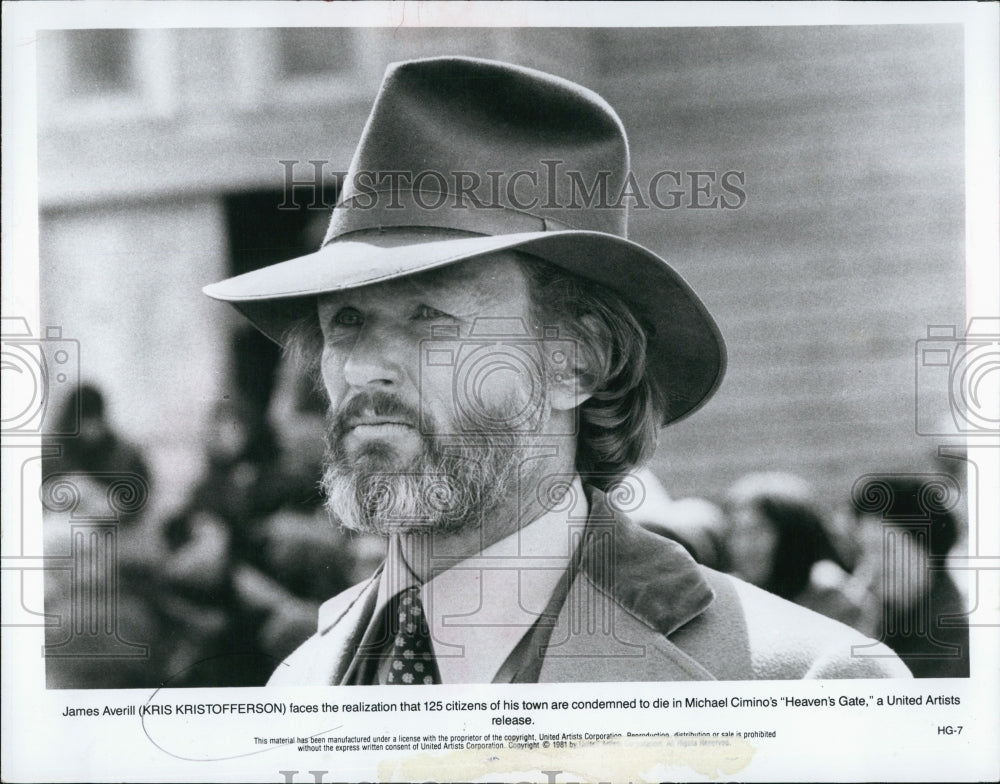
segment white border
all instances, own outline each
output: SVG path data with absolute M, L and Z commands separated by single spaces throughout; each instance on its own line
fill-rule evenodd
M 996 316 L 1000 298 L 1000 255 L 997 151 L 1000 146 L 997 6 L 988 4 L 688 3 L 657 7 L 644 3 L 589 4 L 557 3 L 247 3 L 44 2 L 3 4 L 3 314 L 25 315 L 37 327 L 37 191 L 33 37 L 35 28 L 214 26 L 542 26 L 706 26 L 916 23 L 963 23 L 966 29 L 966 73 L 968 314 Z M 849 710 L 822 716 L 785 711 L 769 723 L 780 728 L 784 741 L 756 749 L 747 767 L 732 771 L 720 762 L 716 773 L 723 778 L 823 780 L 995 780 L 998 774 L 997 705 L 999 647 L 994 629 L 983 633 L 974 657 L 974 678 L 967 684 L 918 683 L 906 688 L 860 682 L 801 684 L 747 683 L 676 687 L 678 696 L 738 693 L 742 696 L 848 694 L 866 695 L 876 690 L 917 694 L 944 690 L 963 695 L 963 710 L 901 711 L 892 723 Z M 301 770 L 295 781 L 312 780 L 307 770 L 328 769 L 325 781 L 399 774 L 400 768 L 379 768 L 375 758 L 346 769 L 340 761 L 278 753 L 264 762 L 261 755 L 198 764 L 165 756 L 134 723 L 53 719 L 65 704 L 134 704 L 148 697 L 127 692 L 45 692 L 38 649 L 41 636 L 5 630 L 3 637 L 3 778 L 8 781 L 77 780 L 281 780 L 278 770 Z M 615 761 L 612 755 L 577 753 L 507 773 L 515 780 L 546 780 L 543 769 L 564 771 L 558 781 L 709 777 L 706 770 L 639 765 L 642 754 Z M 238 720 L 192 721 L 172 725 L 167 741 L 182 749 L 215 747 L 220 757 L 239 748 L 254 725 Z M 170 696 L 170 701 L 257 701 L 264 698 L 258 690 L 209 691 Z M 4 556 L 20 545 L 12 537 L 10 483 L 19 481 L 4 462 Z M 603 684 L 587 690 L 588 696 L 618 698 L 644 694 L 643 684 Z M 962 738 L 943 738 L 928 730 L 928 723 L 967 723 Z M 490 700 L 494 693 L 489 687 L 447 689 L 449 697 Z M 997 531 L 991 526 L 982 528 L 981 555 L 1000 553 Z M 683 714 L 691 728 L 719 723 L 718 714 L 690 710 Z M 999 520 L 995 485 L 983 497 L 982 520 Z M 982 573 L 983 596 L 999 596 L 997 571 Z M 581 687 L 551 686 L 543 693 L 551 698 L 580 694 Z M 996 451 L 980 466 L 983 477 L 1000 475 Z M 313 690 L 292 690 L 280 699 L 315 702 Z M 502 695 L 513 700 L 539 692 L 512 686 Z M 371 716 L 358 718 L 356 732 L 379 725 Z M 377 699 L 377 690 L 362 689 L 368 699 Z M 741 717 L 745 729 L 758 719 Z M 441 775 L 463 777 L 462 770 Z

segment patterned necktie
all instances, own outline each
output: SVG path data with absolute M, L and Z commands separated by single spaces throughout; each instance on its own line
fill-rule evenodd
M 441 679 L 432 648 L 430 635 L 420 599 L 419 587 L 413 586 L 397 595 L 398 628 L 390 653 L 390 662 L 386 681 L 388 685 L 420 685 L 441 684 Z

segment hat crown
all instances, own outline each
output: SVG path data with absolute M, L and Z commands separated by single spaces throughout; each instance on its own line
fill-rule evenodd
M 664 424 L 688 416 L 713 394 L 725 370 L 725 347 L 717 328 L 701 301 L 664 259 L 626 238 L 627 204 L 634 187 L 625 132 L 618 115 L 598 94 L 564 79 L 518 66 L 469 58 L 444 57 L 390 64 L 352 162 L 322 248 L 312 254 L 253 271 L 204 288 L 211 297 L 231 302 L 277 343 L 284 341 L 288 326 L 314 316 L 316 295 L 357 288 L 506 251 L 525 252 L 618 295 L 647 328 L 646 373 L 665 397 Z M 380 238 L 372 234 L 401 227 L 418 230 Z
M 400 225 L 445 228 L 481 234 L 501 234 L 527 230 L 582 229 L 627 236 L 627 203 L 615 204 L 628 176 L 629 154 L 625 130 L 617 114 L 599 95 L 572 82 L 528 68 L 474 58 L 444 57 L 390 64 L 347 175 L 325 242 L 355 231 Z

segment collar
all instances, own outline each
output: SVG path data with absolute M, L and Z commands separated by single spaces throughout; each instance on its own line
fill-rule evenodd
M 714 599 L 714 593 L 698 565 L 683 547 L 674 541 L 648 531 L 614 509 L 604 492 L 588 486 L 587 493 L 590 509 L 587 534 L 581 546 L 580 569 L 592 583 L 614 597 L 618 603 L 648 626 L 664 635 L 668 635 L 705 611 Z M 643 510 L 643 518 L 656 516 L 657 510 Z
M 586 498 L 589 503 L 589 523 L 573 512 L 562 522 L 580 543 L 576 565 L 577 577 L 611 595 L 623 609 L 659 634 L 669 635 L 705 611 L 714 600 L 714 594 L 700 568 L 679 544 L 643 529 L 612 508 L 603 492 L 587 487 Z M 371 579 L 324 603 L 319 612 L 319 632 L 322 637 L 339 624 L 355 631 L 342 639 L 332 667 L 332 682 L 337 683 L 367 624 L 365 620 L 373 617 L 375 601 L 380 601 L 386 570 L 381 568 Z M 514 551 L 530 555 L 535 544 L 525 538 L 533 523 L 514 535 L 513 541 L 524 546 Z M 663 516 L 664 506 L 642 510 L 643 519 L 655 520 Z M 525 565 L 546 566 L 546 558 L 538 558 Z M 465 565 L 472 566 L 485 557 L 485 552 L 475 559 L 468 559 Z M 588 528 L 581 542 L 579 531 L 585 524 Z M 510 547 L 509 539 L 497 544 Z M 628 576 L 623 579 L 614 579 L 615 574 Z M 475 596 L 484 596 L 480 587 Z M 561 541 L 567 541 L 564 529 Z
M 588 501 L 580 478 L 576 475 L 560 507 L 550 511 L 474 556 L 460 561 L 420 586 L 422 604 L 430 626 L 435 653 L 443 683 L 490 683 L 526 632 L 544 612 L 560 578 L 566 573 L 575 550 L 573 528 L 584 529 L 588 518 Z M 374 617 L 378 615 L 393 596 L 400 591 L 419 583 L 402 556 L 398 538 L 392 537 L 379 584 Z

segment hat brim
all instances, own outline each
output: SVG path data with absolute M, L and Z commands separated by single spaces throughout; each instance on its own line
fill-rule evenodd
M 462 237 L 392 247 L 350 236 L 330 243 L 315 253 L 285 261 L 204 287 L 205 295 L 231 304 L 271 339 L 280 344 L 288 327 L 315 307 L 315 296 L 357 288 L 507 250 L 526 252 L 607 288 L 631 306 L 648 329 L 648 369 L 665 395 L 666 407 L 662 424 L 674 423 L 694 412 L 710 398 L 723 378 L 726 361 L 724 342 L 717 326 L 698 297 L 666 261 L 636 243 L 601 232 L 573 230 Z

